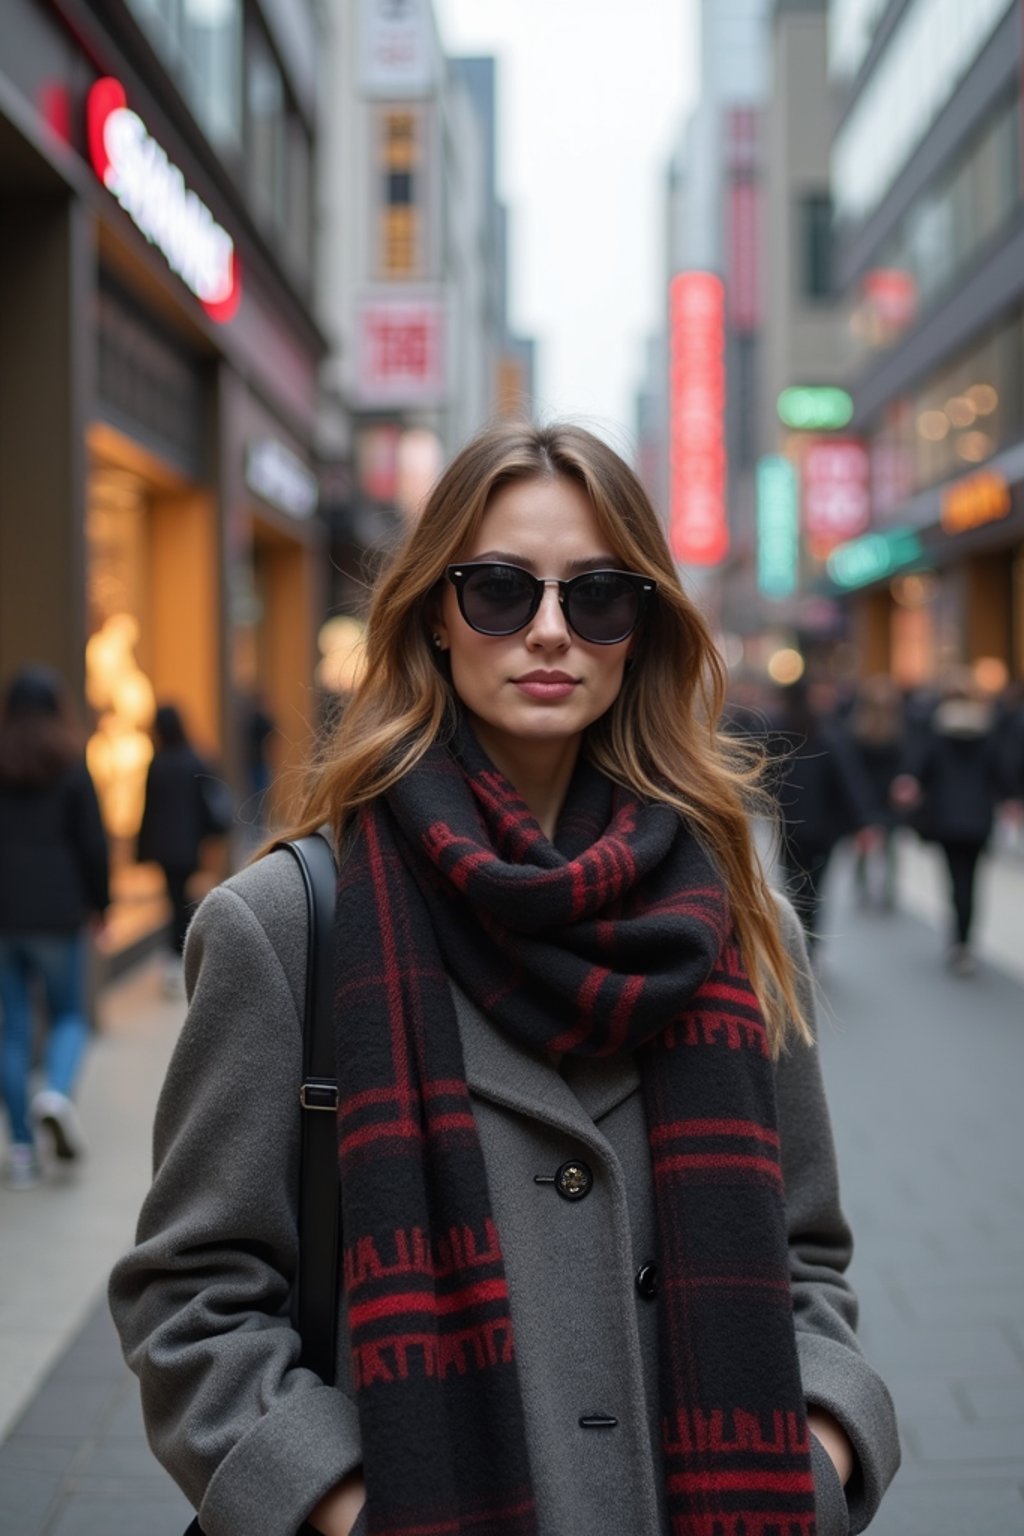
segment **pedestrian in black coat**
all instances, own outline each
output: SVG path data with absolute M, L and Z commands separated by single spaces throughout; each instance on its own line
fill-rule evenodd
M 819 942 L 823 883 L 833 850 L 842 838 L 872 825 L 871 797 L 851 745 L 848 732 L 828 711 L 828 688 L 800 681 L 785 691 L 770 747 L 778 759 L 776 783 L 781 825 L 779 859 L 789 894 L 804 923 L 812 956 Z
M 83 1146 L 73 1095 L 88 1040 L 86 993 L 87 928 L 100 925 L 109 902 L 107 843 L 97 799 L 63 683 L 51 669 L 36 665 L 23 668 L 10 683 L 0 714 L 0 1077 L 11 1142 L 5 1178 L 11 1187 L 25 1189 L 37 1182 L 41 1172 L 35 1144 L 37 1134 L 65 1162 L 77 1158 Z M 45 1086 L 30 1100 L 34 994 L 46 1002 Z
M 896 853 L 893 834 L 899 820 L 890 797 L 892 784 L 902 770 L 905 753 L 905 723 L 902 697 L 894 680 L 884 673 L 863 680 L 858 687 L 849 719 L 850 747 L 859 767 L 861 780 L 870 798 L 870 818 L 877 837 L 872 845 L 858 848 L 855 863 L 855 880 L 859 900 L 863 906 L 878 905 L 890 911 L 895 903 Z
M 959 974 L 970 974 L 975 967 L 969 946 L 974 914 L 977 867 L 993 830 L 996 804 L 1007 795 L 992 704 L 975 686 L 968 672 L 953 675 L 925 731 L 915 734 L 908 747 L 905 771 L 893 784 L 894 803 L 910 812 L 918 834 L 942 847 L 949 871 L 953 918 L 949 956 L 952 969 Z
M 167 973 L 168 991 L 180 991 L 180 960 L 194 903 L 189 896 L 190 883 L 201 865 L 201 847 L 205 838 L 227 832 L 231 817 L 230 806 L 224 805 L 224 788 L 189 740 L 177 707 L 165 703 L 157 709 L 154 726 L 155 752 L 148 771 L 143 814 L 138 839 L 138 859 L 161 865 L 172 909 L 171 935 L 173 962 Z

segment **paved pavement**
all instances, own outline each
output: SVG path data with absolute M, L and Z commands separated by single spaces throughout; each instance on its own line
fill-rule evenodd
M 827 910 L 821 1039 L 848 1209 L 859 1241 L 853 1275 L 862 1298 L 864 1346 L 892 1386 L 900 1415 L 905 1463 L 871 1532 L 877 1536 L 1024 1536 L 1024 1112 L 1024 862 L 1004 858 L 986 876 L 978 975 L 956 981 L 942 967 L 937 873 L 927 851 L 908 844 L 901 859 L 900 913 L 883 915 L 856 911 L 845 868 L 836 869 Z M 81 1100 L 93 1152 L 76 1185 L 53 1184 L 19 1196 L 0 1191 L 0 1437 L 0 1536 L 179 1536 L 191 1516 L 185 1501 L 146 1451 L 134 1380 L 123 1367 L 102 1299 L 103 1279 L 115 1255 L 127 1242 L 146 1177 L 152 1104 L 183 1010 L 160 997 L 158 967 L 145 964 L 112 989 L 103 1004 L 104 1029 L 88 1064 Z

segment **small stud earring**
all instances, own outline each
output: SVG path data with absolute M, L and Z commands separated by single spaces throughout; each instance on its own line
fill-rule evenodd
M 435 634 L 432 638 L 434 647 L 439 650 L 443 650 L 442 638 L 439 634 Z

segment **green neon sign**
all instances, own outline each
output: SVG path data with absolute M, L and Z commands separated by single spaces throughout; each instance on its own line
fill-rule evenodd
M 797 430 L 812 431 L 837 431 L 848 425 L 854 414 L 854 401 L 847 391 L 832 386 L 795 386 L 782 390 L 777 401 L 777 412 L 784 425 Z
M 882 579 L 896 571 L 919 561 L 922 556 L 922 548 L 917 533 L 912 529 L 903 528 L 868 534 L 840 546 L 829 555 L 826 564 L 827 573 L 835 584 L 846 589 L 853 589 Z
M 758 460 L 756 479 L 757 535 L 757 586 L 762 595 L 771 599 L 784 599 L 793 595 L 797 586 L 799 547 L 799 514 L 797 473 L 789 460 L 779 455 L 770 455 Z

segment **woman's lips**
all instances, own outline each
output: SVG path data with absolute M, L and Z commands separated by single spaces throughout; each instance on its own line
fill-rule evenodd
M 523 693 L 532 698 L 543 701 L 559 701 L 569 696 L 578 685 L 578 680 L 566 674 L 560 673 L 545 674 L 541 673 L 533 673 L 514 680 L 515 686 Z

